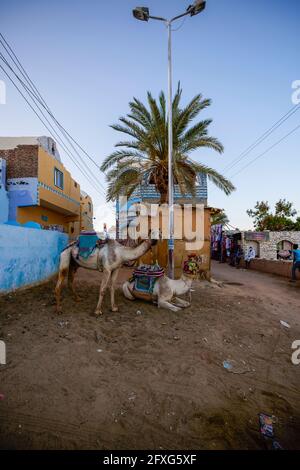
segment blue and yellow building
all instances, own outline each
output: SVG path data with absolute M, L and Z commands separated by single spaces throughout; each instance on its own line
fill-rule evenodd
M 0 137 L 0 158 L 6 162 L 6 189 L 8 196 L 8 221 L 24 224 L 30 222 L 35 222 L 45 229 L 62 231 L 73 237 L 77 236 L 81 230 L 89 230 L 93 228 L 93 207 L 91 199 L 85 192 L 82 196 L 79 183 L 73 179 L 70 173 L 65 167 L 62 162 L 55 142 L 51 137 Z

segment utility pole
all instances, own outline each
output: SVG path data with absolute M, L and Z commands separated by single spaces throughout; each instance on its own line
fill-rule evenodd
M 194 16 L 200 13 L 205 9 L 206 1 L 202 0 L 196 0 L 193 4 L 189 6 L 185 12 L 169 20 L 161 17 L 151 16 L 147 7 L 136 7 L 133 11 L 133 16 L 140 21 L 149 21 L 149 19 L 163 21 L 167 27 L 168 33 L 168 195 L 169 217 L 169 229 L 168 252 L 168 276 L 172 279 L 174 279 L 174 189 L 173 166 L 173 134 L 172 97 L 172 24 L 177 20 L 187 15 Z

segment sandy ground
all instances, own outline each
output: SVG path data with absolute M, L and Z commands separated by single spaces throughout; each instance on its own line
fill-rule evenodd
M 5 396 L 0 402 L 0 448 L 21 449 L 127 449 L 259 449 L 267 446 L 258 429 L 258 412 L 264 412 L 275 416 L 276 439 L 287 449 L 300 449 L 300 367 L 291 363 L 291 343 L 300 337 L 300 285 L 289 285 L 287 280 L 251 271 L 240 270 L 213 263 L 214 277 L 225 282 L 223 287 L 213 286 L 206 282 L 196 283 L 192 307 L 181 312 L 173 313 L 139 301 L 132 302 L 124 300 L 120 290 L 117 295 L 120 312 L 111 314 L 107 295 L 103 317 L 97 319 L 92 316 L 97 300 L 100 274 L 80 270 L 77 279 L 78 290 L 83 299 L 82 303 L 75 303 L 69 291 L 64 290 L 63 315 L 55 315 L 52 283 L 0 298 L 0 337 L 7 343 L 7 365 L 0 365 L 0 393 Z M 233 368 L 230 372 L 223 367 L 223 360 L 231 361 Z M 280 319 L 289 322 L 291 329 L 280 326 Z M 122 278 L 129 276 L 125 269 Z

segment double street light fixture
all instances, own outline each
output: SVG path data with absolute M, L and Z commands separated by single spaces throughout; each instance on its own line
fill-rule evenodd
M 133 11 L 133 16 L 139 20 L 148 22 L 150 19 L 162 21 L 166 24 L 168 31 L 168 178 L 169 228 L 168 257 L 168 274 L 170 278 L 174 279 L 174 193 L 173 170 L 172 172 L 173 164 L 173 132 L 172 109 L 172 42 L 171 44 L 172 36 L 172 29 L 171 27 L 172 23 L 181 18 L 188 15 L 192 17 L 200 13 L 205 9 L 206 1 L 202 0 L 197 0 L 191 5 L 189 5 L 185 12 L 169 20 L 164 18 L 150 15 L 149 8 L 145 7 L 136 7 Z

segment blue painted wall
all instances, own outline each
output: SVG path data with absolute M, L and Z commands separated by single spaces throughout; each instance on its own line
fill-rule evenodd
M 8 213 L 9 203 L 8 194 L 6 190 L 5 191 L 5 187 L 0 185 L 0 224 L 6 222 L 8 219 Z
M 9 202 L 9 212 L 8 219 L 15 221 L 17 220 L 17 208 L 27 206 L 34 206 L 38 204 L 38 179 L 34 177 L 28 177 L 24 178 L 13 178 L 7 179 L 6 183 L 8 192 Z
M 7 292 L 45 280 L 58 271 L 59 259 L 60 252 L 64 249 L 68 242 L 68 235 L 54 231 L 39 230 L 25 227 L 19 227 L 2 224 L 0 224 L 0 293 Z

